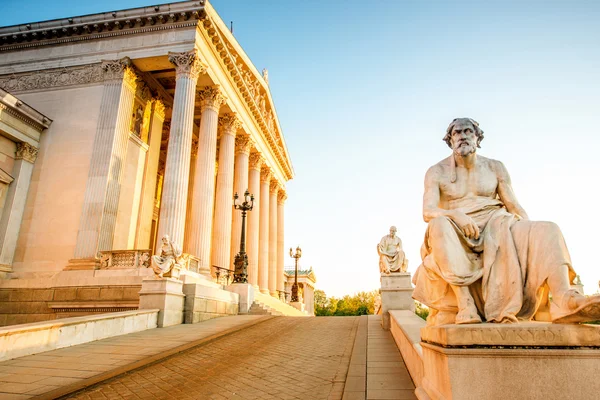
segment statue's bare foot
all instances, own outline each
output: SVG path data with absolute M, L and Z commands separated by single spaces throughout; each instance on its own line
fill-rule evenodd
M 571 290 L 564 295 L 560 302 L 560 306 L 554 303 L 551 306 L 551 310 L 552 322 L 557 323 L 575 323 L 588 322 L 600 320 L 600 295 L 586 297 L 573 290 Z
M 474 305 L 470 304 L 469 306 L 459 311 L 460 312 L 456 315 L 455 324 L 470 324 L 481 323 L 482 321 L 480 317 L 477 312 L 477 310 Z

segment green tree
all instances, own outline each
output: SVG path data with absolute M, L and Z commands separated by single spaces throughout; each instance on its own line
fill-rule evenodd
M 369 292 L 360 292 L 353 295 L 346 295 L 341 298 L 330 297 L 328 298 L 324 292 L 318 289 L 315 293 L 315 314 L 318 316 L 329 316 L 333 315 L 338 316 L 352 316 L 373 314 L 375 300 L 378 295 L 378 291 L 377 290 Z

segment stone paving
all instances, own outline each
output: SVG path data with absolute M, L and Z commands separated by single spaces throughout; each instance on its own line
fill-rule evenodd
M 52 399 L 65 395 L 65 399 L 262 399 L 340 400 L 415 399 L 413 383 L 390 333 L 381 329 L 379 316 L 346 317 L 270 317 L 246 315 L 222 318 L 191 325 L 182 325 L 131 334 L 8 361 L 0 363 L 0 399 Z
M 9 399 L 27 399 L 42 395 L 46 398 L 54 398 L 61 392 L 71 387 L 80 388 L 82 384 L 88 385 L 148 363 L 174 352 L 181 351 L 201 341 L 230 332 L 272 317 L 241 315 L 232 317 L 214 319 L 198 324 L 189 324 L 149 330 L 105 339 L 89 343 L 51 351 L 7 361 L 0 362 L 0 400 Z
M 341 399 L 359 321 L 359 317 L 277 317 L 149 366 L 109 380 L 73 395 L 68 399 L 269 399 L 301 399 L 306 400 Z

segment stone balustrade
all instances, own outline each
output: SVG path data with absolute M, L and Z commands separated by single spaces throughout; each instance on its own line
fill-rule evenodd
M 124 269 L 145 268 L 150 267 L 151 261 L 151 249 L 144 249 L 142 250 L 113 250 L 100 252 L 100 269 Z

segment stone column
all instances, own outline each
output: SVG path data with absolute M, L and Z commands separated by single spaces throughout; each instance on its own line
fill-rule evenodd
M 279 298 L 277 291 L 277 283 L 278 279 L 277 274 L 277 227 L 278 229 L 277 220 L 277 197 L 279 188 L 279 184 L 277 180 L 273 179 L 270 183 L 269 210 L 269 274 L 268 285 L 271 296 Z
M 239 195 L 241 200 L 247 188 L 249 190 L 248 182 L 249 172 L 249 157 L 252 141 L 248 135 L 237 135 L 235 141 L 234 185 L 233 191 Z M 231 237 L 230 264 L 230 269 L 233 270 L 233 263 L 235 256 L 239 251 L 240 245 L 242 223 L 241 212 L 237 210 L 232 209 L 233 217 Z M 248 213 L 248 218 L 251 213 L 255 212 L 254 209 Z
M 152 221 L 155 205 L 155 197 L 160 151 L 165 113 L 165 106 L 161 100 L 155 99 L 153 103 L 152 115 L 149 130 L 149 136 L 148 141 L 149 149 L 147 154 L 145 171 L 143 181 L 142 193 L 135 246 L 138 249 L 151 249 L 151 233 Z
M 232 223 L 233 195 L 235 139 L 238 130 L 241 126 L 241 123 L 235 114 L 226 114 L 219 119 L 219 124 L 222 128 L 222 132 L 220 140 L 216 193 L 215 198 L 214 219 L 212 237 L 212 252 L 211 259 L 213 265 L 223 268 L 230 268 L 231 235 Z
M 79 228 L 74 253 L 74 257 L 67 269 L 92 269 L 96 267 L 95 260 L 99 251 L 112 249 L 115 226 L 118 208 L 123 167 L 129 135 L 129 130 L 137 77 L 128 58 L 114 61 L 104 61 L 102 66 L 105 78 L 100 111 L 93 147 Z
M 261 154 L 257 152 L 250 153 L 249 161 L 248 184 L 249 190 L 255 197 L 254 206 L 252 211 L 248 213 L 247 226 L 247 251 L 249 263 L 248 270 L 248 277 L 249 283 L 253 285 L 258 291 L 259 287 L 259 256 L 260 252 L 259 247 L 259 234 L 261 203 L 261 187 L 260 183 L 261 177 L 260 173 L 264 160 Z
M 200 259 L 199 271 L 203 274 L 210 275 L 211 267 L 211 245 L 213 222 L 213 214 L 215 195 L 215 176 L 216 166 L 215 162 L 217 141 L 218 115 L 220 108 L 226 101 L 218 86 L 208 86 L 198 91 L 201 103 L 201 118 L 199 132 L 199 142 L 193 189 L 193 205 L 191 217 L 191 224 L 190 253 Z
M 287 197 L 286 192 L 280 188 L 277 199 L 277 290 L 284 292 L 284 282 L 285 278 L 284 273 L 284 261 L 285 257 L 284 244 L 284 204 Z M 285 296 L 280 300 L 285 301 Z
M 17 143 L 15 161 L 12 173 L 14 180 L 9 184 L 6 195 L 4 210 L 0 219 L 0 271 L 5 272 L 11 272 L 15 250 L 24 212 L 34 164 L 38 153 L 38 149 L 27 143 Z
M 261 169 L 260 198 L 260 213 L 259 236 L 259 248 L 258 271 L 258 283 L 261 293 L 269 294 L 269 214 L 269 207 L 270 203 L 269 188 L 271 177 L 271 171 L 269 167 L 264 164 Z
M 172 242 L 181 247 L 184 241 L 187 199 L 189 180 L 190 158 L 192 139 L 196 86 L 199 75 L 206 72 L 206 67 L 198 59 L 197 52 L 194 50 L 186 53 L 169 53 L 169 61 L 176 66 L 176 84 L 170 130 L 166 164 L 164 177 L 161 204 L 160 218 L 158 230 L 158 241 L 166 234 L 170 236 Z
M 195 172 L 197 162 L 197 158 L 199 150 L 198 140 L 193 137 L 192 144 L 191 157 L 189 179 L 188 193 L 187 202 L 186 217 L 185 238 L 183 248 L 183 252 L 190 254 L 192 254 L 192 246 L 193 236 L 191 233 L 193 229 L 192 224 L 192 215 L 194 206 L 193 195 Z

